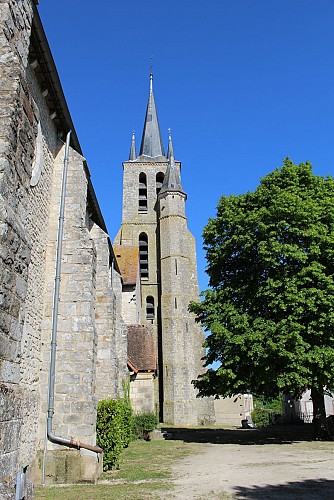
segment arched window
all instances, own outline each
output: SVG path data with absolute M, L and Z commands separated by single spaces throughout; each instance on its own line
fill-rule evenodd
M 142 278 L 148 278 L 148 238 L 146 233 L 141 233 L 139 236 L 139 253 L 140 269 L 140 273 Z
M 154 319 L 155 315 L 154 302 L 154 297 L 150 296 L 147 296 L 146 299 L 146 318 L 149 319 Z
M 161 189 L 164 178 L 164 174 L 162 172 L 158 172 L 156 176 L 156 194 L 158 195 Z
M 139 176 L 139 211 L 147 211 L 147 181 L 146 174 L 144 173 L 140 173 Z

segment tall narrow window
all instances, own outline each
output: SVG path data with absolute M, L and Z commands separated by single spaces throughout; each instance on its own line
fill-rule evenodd
M 146 318 L 149 319 L 154 319 L 155 315 L 154 302 L 154 297 L 151 296 L 147 296 L 146 301 Z
M 178 274 L 178 270 L 177 259 L 175 259 L 175 274 L 177 275 Z
M 147 211 L 147 181 L 146 174 L 144 173 L 140 173 L 139 176 L 139 211 Z
M 175 308 L 176 310 L 177 308 L 177 298 L 175 298 L 175 304 L 174 302 Z
M 139 236 L 139 253 L 140 269 L 140 273 L 142 278 L 148 278 L 148 238 L 146 233 L 141 233 Z
M 161 189 L 164 178 L 164 174 L 162 172 L 158 172 L 156 176 L 156 194 L 158 195 Z

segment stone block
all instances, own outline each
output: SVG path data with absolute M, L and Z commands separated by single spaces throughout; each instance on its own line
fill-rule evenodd
M 3 360 L 1 365 L 0 366 L 0 378 L 8 383 L 18 384 L 20 380 L 20 368 L 19 364 L 5 360 Z
M 102 473 L 101 462 L 95 453 L 90 452 L 88 455 L 81 454 L 79 450 L 48 450 L 46 456 L 46 484 L 50 485 L 53 484 L 96 483 L 99 476 Z M 40 484 L 41 472 L 40 470 L 41 458 L 40 456 L 36 461 L 34 469 L 34 479 L 36 484 Z

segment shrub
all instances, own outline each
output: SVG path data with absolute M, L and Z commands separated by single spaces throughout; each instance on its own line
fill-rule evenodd
M 108 470 L 114 467 L 118 468 L 121 461 L 121 455 L 122 449 L 128 445 L 133 436 L 133 418 L 131 406 L 128 398 L 116 400 L 110 399 L 103 400 L 98 403 L 97 416 L 97 442 L 98 446 L 102 447 L 104 451 L 104 470 Z
M 282 395 L 281 393 L 278 397 L 269 399 L 262 396 L 253 395 L 253 400 L 255 408 L 256 407 L 260 407 L 265 409 L 270 410 L 275 414 L 282 414 L 283 393 Z
M 268 409 L 266 409 L 262 407 L 256 407 L 251 413 L 251 417 L 254 424 L 258 427 L 265 427 L 270 425 L 272 421 L 272 411 Z
M 149 440 L 149 433 L 155 429 L 157 425 L 158 421 L 156 415 L 151 412 L 145 412 L 147 413 L 138 414 L 134 416 L 134 432 L 137 438 L 142 439 Z

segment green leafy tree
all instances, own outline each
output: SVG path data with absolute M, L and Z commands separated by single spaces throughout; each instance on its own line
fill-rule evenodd
M 216 218 L 210 219 L 204 230 L 204 239 L 207 256 L 210 289 L 203 293 L 204 300 L 200 303 L 192 303 L 190 309 L 195 312 L 209 334 L 206 341 L 207 353 L 206 366 L 218 361 L 218 368 L 210 368 L 194 382 L 201 395 L 219 395 L 226 396 L 249 391 L 271 397 L 288 390 L 298 396 L 307 388 L 311 388 L 314 411 L 315 436 L 319 439 L 329 439 L 324 404 L 324 388 L 334 388 L 334 179 L 314 175 L 310 163 L 295 165 L 287 158 L 283 166 L 263 178 L 256 191 L 236 196 L 222 197 L 218 205 Z

